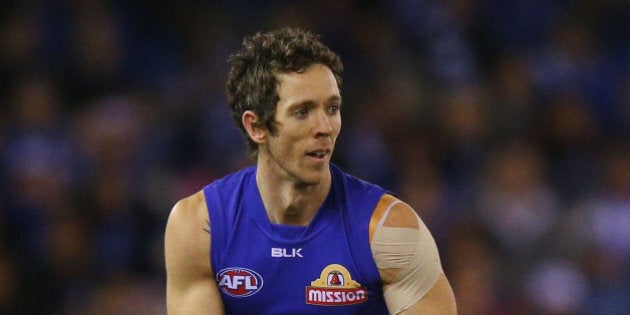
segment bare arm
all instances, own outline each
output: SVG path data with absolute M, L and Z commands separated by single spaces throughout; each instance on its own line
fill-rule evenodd
M 398 314 L 457 314 L 454 295 L 451 287 L 442 270 L 436 245 L 429 231 L 411 207 L 390 195 L 385 195 L 378 204 L 370 224 L 370 240 L 373 253 L 383 284 L 384 297 L 391 313 Z
M 203 192 L 201 191 L 189 197 L 181 200 L 172 208 L 166 228 L 165 237 L 165 257 L 167 277 L 167 309 L 169 315 L 187 314 L 224 314 L 224 308 L 210 264 L 210 250 L 209 220 Z

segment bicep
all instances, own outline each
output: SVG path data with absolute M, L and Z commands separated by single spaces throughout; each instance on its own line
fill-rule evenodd
M 390 312 L 397 315 L 403 310 L 409 309 L 419 301 L 425 298 L 439 280 L 443 273 L 435 243 L 424 225 L 420 225 L 418 229 L 383 226 L 377 228 L 373 239 L 372 248 L 374 258 L 383 280 L 384 297 Z
M 455 312 L 448 312 L 450 306 L 454 307 L 454 298 L 447 280 L 443 273 L 436 244 L 426 226 L 411 207 L 395 198 L 388 197 L 380 206 L 388 208 L 381 217 L 377 217 L 379 224 L 372 230 L 370 235 L 372 251 L 383 282 L 384 295 L 389 311 L 395 314 L 414 314 L 421 310 L 425 313 L 450 314 Z M 444 302 L 443 307 L 439 307 L 435 300 Z
M 165 258 L 167 278 L 167 288 L 166 295 L 168 313 L 172 315 L 177 314 L 223 314 L 223 306 L 214 276 L 211 270 L 209 258 L 209 251 L 210 237 L 208 233 L 208 223 L 207 212 L 199 207 L 205 203 L 200 203 L 198 198 L 188 198 L 179 202 L 172 210 L 167 223 L 165 234 Z

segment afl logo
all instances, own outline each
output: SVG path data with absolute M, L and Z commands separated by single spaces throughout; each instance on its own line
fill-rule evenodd
M 258 273 L 250 269 L 233 267 L 221 270 L 217 275 L 217 279 L 218 287 L 227 295 L 235 297 L 245 297 L 250 296 L 258 292 L 263 287 L 263 279 Z

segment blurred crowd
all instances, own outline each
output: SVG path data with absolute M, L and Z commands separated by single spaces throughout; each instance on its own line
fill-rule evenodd
M 211 181 L 254 162 L 246 156 L 244 140 L 231 121 L 224 90 L 228 69 L 227 56 L 240 46 L 243 36 L 286 25 L 303 27 L 321 34 L 324 42 L 340 55 L 345 65 L 343 126 L 334 161 L 357 176 L 382 185 L 411 203 L 435 235 L 445 270 L 455 290 L 460 314 L 630 314 L 630 2 L 621 0 L 417 0 L 230 1 L 158 0 L 25 0 L 0 3 L 0 286 L 0 314 L 165 314 L 163 233 L 167 216 L 175 201 L 196 191 Z

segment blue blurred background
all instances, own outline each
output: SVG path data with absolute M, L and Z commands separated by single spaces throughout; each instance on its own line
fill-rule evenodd
M 343 127 L 334 161 L 352 173 L 390 189 L 414 206 L 433 232 L 440 249 L 445 271 L 455 290 L 461 314 L 630 314 L 630 3 L 626 1 L 511 0 L 379 1 L 335 0 L 313 1 L 73 0 L 3 1 L 0 5 L 0 314 L 165 314 L 164 295 L 163 232 L 167 216 L 175 201 L 196 191 L 210 181 L 252 163 L 246 156 L 244 141 L 230 119 L 224 88 L 228 66 L 226 61 L 245 35 L 287 25 L 305 27 L 318 33 L 345 61 Z

